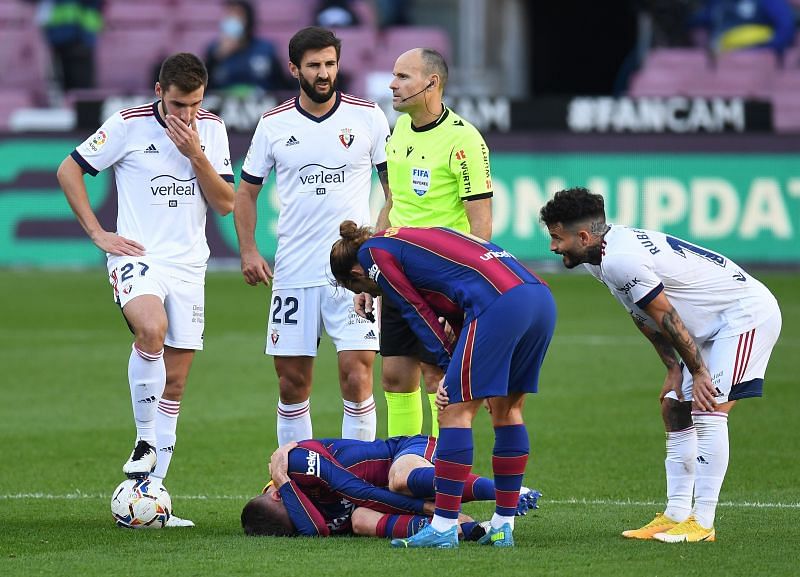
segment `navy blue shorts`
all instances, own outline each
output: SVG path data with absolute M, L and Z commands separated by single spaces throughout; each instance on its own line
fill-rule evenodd
M 436 444 L 436 438 L 423 435 L 415 435 L 408 437 L 400 437 L 396 438 L 398 442 L 394 452 L 393 461 L 404 455 L 409 454 L 417 455 L 433 463 Z
M 525 284 L 517 287 L 499 297 L 490 307 L 464 327 L 461 333 L 445 377 L 445 386 L 451 403 L 491 397 L 502 397 L 514 392 L 537 393 L 540 368 L 553 335 L 556 318 L 555 302 L 547 285 Z

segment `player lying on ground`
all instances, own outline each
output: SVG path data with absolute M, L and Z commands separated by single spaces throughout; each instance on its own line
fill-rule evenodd
M 242 512 L 242 526 L 248 535 L 292 535 L 323 536 L 354 533 L 361 535 L 388 537 L 405 537 L 415 534 L 433 508 L 421 499 L 435 496 L 433 457 L 436 446 L 436 438 L 419 435 L 411 437 L 396 437 L 372 442 L 338 439 L 309 440 L 283 446 L 273 454 L 270 464 L 271 481 L 262 494 L 248 502 Z M 495 495 L 494 482 L 472 474 L 466 484 L 466 500 L 493 500 Z M 528 510 L 538 508 L 539 492 L 525 488 L 520 495 L 516 513 L 523 516 Z M 483 531 L 469 518 L 463 515 L 460 520 L 462 533 L 477 539 Z

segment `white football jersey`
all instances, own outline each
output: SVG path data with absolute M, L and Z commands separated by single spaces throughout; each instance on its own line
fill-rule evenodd
M 84 171 L 93 175 L 113 165 L 118 197 L 117 234 L 143 244 L 148 259 L 164 263 L 194 277 L 204 271 L 209 255 L 205 232 L 207 205 L 190 162 L 177 148 L 165 132 L 166 126 L 157 112 L 158 102 L 119 111 L 110 117 L 97 131 L 73 151 L 72 156 Z M 227 134 L 223 121 L 217 116 L 201 108 L 196 115 L 196 124 L 203 150 L 214 168 L 226 181 L 234 183 Z
M 697 342 L 738 335 L 765 321 L 779 309 L 776 300 L 765 286 L 732 261 L 717 253 L 664 233 L 614 225 L 604 236 L 602 261 L 600 265 L 584 265 L 595 277 L 606 285 L 612 294 L 630 313 L 653 329 L 657 329 L 657 324 L 644 312 L 644 307 L 663 291 Z
M 320 286 L 331 282 L 329 262 L 331 245 L 339 238 L 339 225 L 348 218 L 363 226 L 370 223 L 369 200 L 373 167 L 386 161 L 385 144 L 389 134 L 388 122 L 383 112 L 375 103 L 338 92 L 331 112 L 318 118 L 307 113 L 299 106 L 299 96 L 291 99 L 264 114 L 256 129 L 242 169 L 242 180 L 261 185 L 274 167 L 280 206 L 277 231 L 278 237 L 273 284 L 274 288 L 290 288 Z

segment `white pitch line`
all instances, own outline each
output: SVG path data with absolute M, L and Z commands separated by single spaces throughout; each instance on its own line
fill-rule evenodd
M 542 499 L 543 507 L 548 504 L 561 505 L 582 505 L 615 506 L 623 507 L 630 506 L 664 506 L 664 501 L 643 501 L 596 499 L 581 498 L 549 499 L 545 495 Z M 0 500 L 76 500 L 80 499 L 93 500 L 108 499 L 109 495 L 93 493 L 74 492 L 65 494 L 31 493 L 0 494 Z M 750 501 L 740 502 L 724 501 L 719 503 L 720 507 L 767 509 L 800 509 L 800 502 L 794 503 L 748 502 Z M 172 495 L 173 499 L 182 500 L 229 500 L 248 501 L 253 495 Z

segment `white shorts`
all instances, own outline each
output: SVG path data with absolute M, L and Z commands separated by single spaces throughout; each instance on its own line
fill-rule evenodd
M 316 356 L 323 328 L 331 338 L 338 352 L 346 350 L 379 350 L 379 335 L 377 325 L 357 315 L 354 310 L 353 293 L 341 287 L 324 285 L 312 287 L 274 289 L 272 292 L 267 331 L 266 354 L 277 356 Z
M 775 314 L 762 324 L 746 332 L 736 336 L 707 341 L 700 346 L 700 352 L 707 365 L 712 378 L 712 382 L 718 392 L 714 400 L 719 404 L 744 398 L 762 396 L 764 378 L 769 358 L 780 333 L 782 321 L 779 309 Z M 685 401 L 692 400 L 692 390 L 693 382 L 691 374 L 684 365 L 682 389 Z M 677 400 L 677 396 L 673 391 L 666 396 Z
M 203 350 L 204 316 L 204 276 L 199 276 L 196 283 L 173 276 L 168 267 L 151 263 L 140 257 L 115 257 L 109 260 L 109 281 L 113 287 L 114 299 L 122 308 L 134 298 L 143 295 L 154 295 L 160 298 L 164 306 L 168 321 L 165 345 L 180 349 Z

